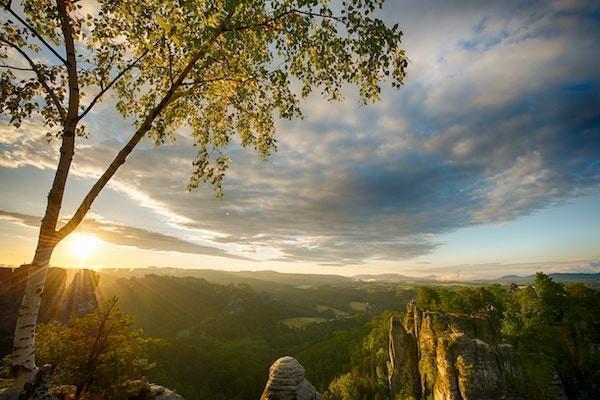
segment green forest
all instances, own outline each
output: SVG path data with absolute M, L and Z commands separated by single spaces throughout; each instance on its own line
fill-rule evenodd
M 561 283 L 540 272 L 530 284 L 461 285 L 457 284 L 429 285 L 349 281 L 290 284 L 262 278 L 244 283 L 217 284 L 195 277 L 157 275 L 131 276 L 99 273 L 100 305 L 96 311 L 82 317 L 74 316 L 65 323 L 47 321 L 38 328 L 38 350 L 40 362 L 53 364 L 55 384 L 77 384 L 82 390 L 102 392 L 119 387 L 119 393 L 126 399 L 132 383 L 141 378 L 172 388 L 187 399 L 258 399 L 268 377 L 268 368 L 274 360 L 284 355 L 294 356 L 306 368 L 306 377 L 327 400 L 389 399 L 387 368 L 390 316 L 403 316 L 407 302 L 414 300 L 421 309 L 460 315 L 488 310 L 497 322 L 497 338 L 512 343 L 522 364 L 531 391 L 527 398 L 542 399 L 552 371 L 557 371 L 570 399 L 597 399 L 600 365 L 600 291 L 582 283 Z M 104 318 L 119 334 L 108 339 L 110 352 L 102 356 L 92 372 L 88 365 Z M 97 377 L 92 383 L 87 380 L 92 375 Z

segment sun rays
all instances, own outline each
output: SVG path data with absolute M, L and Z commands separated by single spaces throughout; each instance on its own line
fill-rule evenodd
M 84 263 L 88 261 L 91 256 L 96 252 L 101 244 L 101 241 L 96 236 L 88 234 L 74 234 L 69 240 L 69 251 L 72 256 L 77 259 L 79 263 L 79 267 L 85 267 Z

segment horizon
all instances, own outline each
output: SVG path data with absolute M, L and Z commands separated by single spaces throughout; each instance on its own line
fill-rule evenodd
M 377 282 L 377 277 L 390 277 L 403 278 L 431 283 L 435 282 L 444 283 L 465 283 L 492 282 L 509 278 L 534 278 L 537 272 L 546 274 L 549 276 L 574 275 L 593 276 L 600 275 L 600 272 L 553 272 L 537 271 L 531 274 L 513 274 L 499 275 L 480 278 L 469 278 L 457 276 L 448 277 L 444 275 L 429 274 L 420 276 L 403 274 L 395 272 L 344 274 L 339 274 L 331 272 L 319 271 L 313 273 L 303 272 L 282 272 L 271 269 L 243 270 L 229 269 L 231 270 L 202 267 L 192 267 L 188 268 L 173 266 L 158 266 L 130 267 L 123 266 L 109 267 L 67 267 L 56 265 L 50 265 L 50 268 L 64 269 L 72 273 L 86 270 L 100 273 L 105 272 L 117 272 L 126 271 L 131 272 L 137 270 L 168 270 L 197 271 L 202 272 L 206 271 L 236 274 L 241 273 L 271 273 L 285 275 L 325 276 L 347 278 L 356 278 L 363 277 L 362 282 L 368 282 L 372 281 Z M 14 265 L 0 264 L 0 268 L 17 269 L 19 265 Z M 182 275 L 180 276 L 195 277 L 191 275 Z
M 410 62 L 406 82 L 398 91 L 384 85 L 379 103 L 361 107 L 354 92 L 348 90 L 342 103 L 328 103 L 314 95 L 303 102 L 304 120 L 277 121 L 279 150 L 264 162 L 235 142 L 229 150 L 233 162 L 224 183 L 224 200 L 217 200 L 208 186 L 189 193 L 185 189 L 194 159 L 187 130 L 175 131 L 176 142 L 156 147 L 146 139 L 99 198 L 79 229 L 56 248 L 51 264 L 70 267 L 113 268 L 118 265 L 212 269 L 342 275 L 373 274 L 432 275 L 464 281 L 509 275 L 527 276 L 538 271 L 600 273 L 600 166 L 600 56 L 595 39 L 600 36 L 599 6 L 592 1 L 490 2 L 453 1 L 430 4 L 414 1 L 386 4 L 382 17 L 389 24 L 399 23 Z M 58 140 L 47 143 L 44 126 L 32 120 L 15 130 L 3 118 L 0 127 L 0 182 L 4 193 L 0 200 L 0 264 L 19 265 L 30 261 L 36 244 L 39 221 L 56 166 Z M 131 122 L 115 113 L 113 100 L 106 100 L 86 121 L 92 135 L 81 139 L 67 187 L 62 217 L 71 215 L 80 199 L 131 131 Z

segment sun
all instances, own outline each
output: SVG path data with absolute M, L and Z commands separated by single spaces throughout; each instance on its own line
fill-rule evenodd
M 90 257 L 97 249 L 101 241 L 96 237 L 92 235 L 84 234 L 74 234 L 70 242 L 70 251 L 72 255 L 76 257 L 81 261 L 82 261 Z

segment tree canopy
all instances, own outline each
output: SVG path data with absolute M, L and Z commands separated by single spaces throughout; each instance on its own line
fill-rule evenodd
M 5 61 L 1 73 L 0 111 L 9 115 L 11 124 L 17 126 L 30 117 L 42 119 L 50 136 L 61 136 L 66 120 L 82 121 L 94 106 L 109 93 L 115 95 L 116 107 L 123 116 L 131 118 L 158 144 L 173 139 L 175 128 L 189 126 L 198 151 L 189 185 L 190 190 L 202 182 L 212 183 L 220 196 L 221 183 L 228 161 L 222 150 L 237 135 L 240 145 L 255 148 L 263 158 L 275 150 L 274 123 L 276 117 L 289 118 L 301 116 L 300 99 L 317 89 L 330 100 L 340 100 L 344 84 L 355 84 L 364 103 L 378 99 L 382 79 L 390 75 L 393 86 L 401 84 L 408 62 L 400 45 L 401 33 L 397 25 L 388 27 L 374 15 L 383 4 L 383 0 L 348 0 L 336 5 L 329 1 L 305 0 L 251 1 L 229 0 L 198 1 L 132 0 L 118 1 L 100 0 L 92 11 L 83 7 L 81 2 L 25 1 L 21 4 L 24 17 L 19 16 L 14 5 L 5 2 L 7 18 L 2 26 L 0 60 L 13 62 L 20 54 L 22 62 L 12 66 Z M 85 123 L 79 123 L 76 134 L 83 136 L 88 134 Z M 72 40 L 64 37 L 65 25 Z

